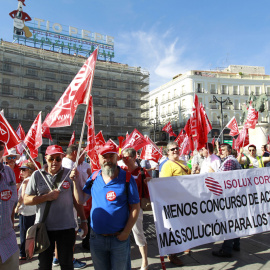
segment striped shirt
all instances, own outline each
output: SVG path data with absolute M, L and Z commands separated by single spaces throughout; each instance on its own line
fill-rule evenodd
M 0 229 L 0 254 L 2 262 L 3 263 L 17 251 L 18 249 L 15 232 L 13 228 L 13 224 L 11 218 L 12 213 L 15 206 L 17 202 L 17 193 L 15 175 L 13 171 L 10 167 L 3 165 L 0 161 Z

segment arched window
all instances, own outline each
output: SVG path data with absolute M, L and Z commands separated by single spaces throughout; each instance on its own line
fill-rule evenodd
M 52 109 L 51 106 L 46 106 L 45 109 L 45 117 L 50 113 Z
M 112 112 L 110 112 L 109 115 L 109 122 L 110 124 L 114 124 L 115 120 L 115 114 Z
M 4 115 L 8 116 L 9 114 L 9 103 L 7 101 L 3 101 L 1 104 L 1 111 L 3 108 L 4 112 Z
M 96 110 L 98 111 L 94 111 L 94 122 L 98 124 L 100 124 L 101 119 L 100 118 L 101 114 L 100 111 Z
M 26 118 L 29 119 L 33 120 L 34 118 L 34 105 L 32 104 L 28 104 L 26 110 Z
M 174 112 L 177 112 L 178 110 L 178 106 L 176 101 L 174 104 Z
M 127 116 L 127 124 L 128 126 L 132 126 L 133 124 L 133 117 L 131 113 L 128 113 Z

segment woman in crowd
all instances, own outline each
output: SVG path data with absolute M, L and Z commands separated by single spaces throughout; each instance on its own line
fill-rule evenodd
M 36 206 L 28 205 L 30 206 L 25 206 L 23 203 L 23 199 L 26 188 L 30 177 L 35 170 L 35 165 L 31 162 L 27 160 L 27 161 L 24 162 L 20 168 L 20 174 L 22 181 L 22 183 L 19 189 L 18 194 L 18 203 L 15 210 L 16 213 L 19 213 L 20 238 L 20 255 L 19 259 L 22 260 L 26 260 L 25 245 L 26 233 L 29 227 L 30 227 L 34 224 L 35 218 Z

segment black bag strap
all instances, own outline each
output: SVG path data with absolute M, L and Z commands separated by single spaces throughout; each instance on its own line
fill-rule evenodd
M 62 171 L 57 174 L 56 179 L 52 186 L 53 186 L 54 189 L 58 188 L 59 185 L 61 181 L 63 175 L 64 169 L 62 169 Z M 42 223 L 44 223 L 45 222 L 49 212 L 52 201 L 47 201 L 46 204 L 45 209 L 43 214 Z
M 140 170 L 142 185 L 142 198 L 144 198 L 144 180 L 146 177 L 144 169 L 141 167 Z

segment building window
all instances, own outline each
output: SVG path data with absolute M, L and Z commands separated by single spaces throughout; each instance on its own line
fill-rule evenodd
M 165 102 L 165 94 L 163 94 L 162 97 L 162 102 Z
M 197 91 L 198 93 L 202 93 L 202 84 L 201 83 L 197 83 Z
M 174 98 L 177 97 L 177 89 L 174 89 Z
M 270 95 L 270 87 L 267 87 L 266 90 L 266 95 Z
M 172 99 L 171 98 L 171 94 L 172 93 L 168 92 L 168 100 Z
M 3 77 L 2 84 L 2 94 L 7 95 L 11 95 L 12 93 L 12 91 L 10 85 L 10 79 L 4 78 Z
M 34 105 L 32 104 L 28 104 L 26 110 L 26 118 L 32 120 L 34 119 Z
M 30 76 L 34 76 L 34 77 L 38 76 L 38 74 L 37 70 L 29 68 L 28 67 L 27 72 L 26 74 Z
M 3 101 L 1 104 L 1 110 L 4 110 L 4 115 L 7 117 L 9 117 L 9 103 L 7 101 Z
M 46 83 L 46 90 L 53 91 L 53 85 L 47 85 Z
M 261 94 L 261 88 L 259 87 L 255 87 L 255 94 L 256 96 Z
M 233 95 L 239 95 L 239 87 L 237 86 L 233 86 Z
M 109 124 L 114 124 L 115 122 L 115 116 L 113 112 L 110 112 L 109 115 Z
M 245 86 L 244 89 L 244 95 L 249 95 L 249 86 Z
M 101 115 L 100 111 L 94 111 L 94 120 L 96 124 L 101 124 Z
M 133 118 L 132 114 L 128 113 L 127 116 L 127 124 L 128 126 L 132 126 L 133 124 Z
M 227 96 L 228 92 L 228 86 L 226 85 L 222 85 L 221 92 L 222 94 L 226 94 Z
M 217 93 L 216 90 L 216 85 L 215 84 L 211 84 L 210 87 L 210 93 L 212 94 L 216 94 Z
M 45 77 L 49 79 L 55 79 L 56 78 L 55 73 L 49 72 L 45 72 Z
M 168 114 L 171 114 L 171 105 L 169 103 L 168 108 Z

